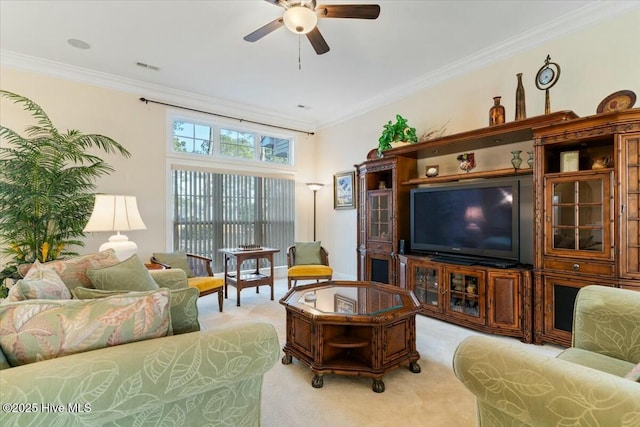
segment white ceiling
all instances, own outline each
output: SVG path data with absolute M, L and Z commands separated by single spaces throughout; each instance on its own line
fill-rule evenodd
M 281 15 L 284 10 L 263 0 L 207 1 L 116 1 L 16 1 L 0 0 L 0 46 L 3 64 L 26 69 L 47 69 L 49 73 L 88 77 L 135 89 L 138 95 L 153 99 L 154 95 L 165 96 L 161 100 L 182 99 L 190 106 L 206 106 L 208 112 L 235 111 L 305 130 L 314 130 L 383 105 L 420 88 L 487 63 L 624 10 L 633 2 L 555 1 L 343 1 L 319 0 L 318 4 L 379 4 L 382 11 L 378 20 L 320 19 L 318 25 L 331 50 L 318 57 L 305 37 L 301 39 L 283 27 L 254 43 L 243 41 L 244 36 Z M 76 49 L 67 43 L 67 39 L 80 39 L 92 46 L 87 50 Z M 138 67 L 137 62 L 159 67 L 158 71 Z M 298 69 L 299 40 L 301 69 Z

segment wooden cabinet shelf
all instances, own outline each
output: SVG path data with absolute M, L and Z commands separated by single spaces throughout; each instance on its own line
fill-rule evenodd
M 324 342 L 326 345 L 339 348 L 355 348 L 364 347 L 370 344 L 370 340 L 364 340 L 358 337 L 346 335 L 334 337 Z
M 405 185 L 416 185 L 449 182 L 467 179 L 488 178 L 496 178 L 520 175 L 529 175 L 533 173 L 533 169 L 530 168 L 524 169 L 505 168 L 496 170 L 488 171 L 471 172 L 467 173 L 442 176 L 413 178 L 400 184 Z
M 418 158 L 425 158 L 467 151 L 472 151 L 484 148 L 509 144 L 522 141 L 533 140 L 533 129 L 537 127 L 559 123 L 574 119 L 578 117 L 573 111 L 560 111 L 544 115 L 484 128 L 463 132 L 388 150 L 384 152 L 385 156 L 390 155 Z

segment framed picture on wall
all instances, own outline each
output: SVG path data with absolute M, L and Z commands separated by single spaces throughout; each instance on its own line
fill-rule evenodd
M 356 195 L 355 186 L 355 171 L 346 171 L 337 173 L 334 176 L 334 209 L 355 209 L 355 199 Z
M 334 294 L 334 310 L 336 313 L 351 314 L 356 314 L 356 301 L 352 299 L 338 294 Z

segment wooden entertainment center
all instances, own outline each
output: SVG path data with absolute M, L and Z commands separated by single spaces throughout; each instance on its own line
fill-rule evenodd
M 579 118 L 572 111 L 563 111 L 447 136 L 385 151 L 381 159 L 372 150 L 367 161 L 356 166 L 358 188 L 358 280 L 388 283 L 413 291 L 422 304 L 421 314 L 441 319 L 477 330 L 520 338 L 524 342 L 570 344 L 574 300 L 579 288 L 591 284 L 640 289 L 640 108 Z M 464 180 L 515 177 L 522 178 L 533 174 L 533 241 L 520 242 L 533 247 L 533 262 L 503 268 L 481 265 L 463 265 L 435 260 L 429 255 L 401 251 L 410 242 L 410 196 L 412 188 Z M 530 141 L 535 160 L 532 168 L 504 168 L 432 177 L 427 177 L 419 166 L 433 157 L 474 151 Z

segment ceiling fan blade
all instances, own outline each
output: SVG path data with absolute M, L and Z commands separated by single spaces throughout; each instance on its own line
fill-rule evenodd
M 330 49 L 324 38 L 316 26 L 313 30 L 306 34 L 309 41 L 318 55 L 321 55 L 328 52 Z
M 267 1 L 269 3 L 270 3 L 277 6 L 281 6 L 280 4 L 280 0 L 264 0 Z
M 251 42 L 254 42 L 258 40 L 284 25 L 283 17 L 280 17 L 258 29 L 244 37 L 244 40 Z
M 316 10 L 318 17 L 323 18 L 345 18 L 368 19 L 377 19 L 380 13 L 380 5 L 319 5 Z

